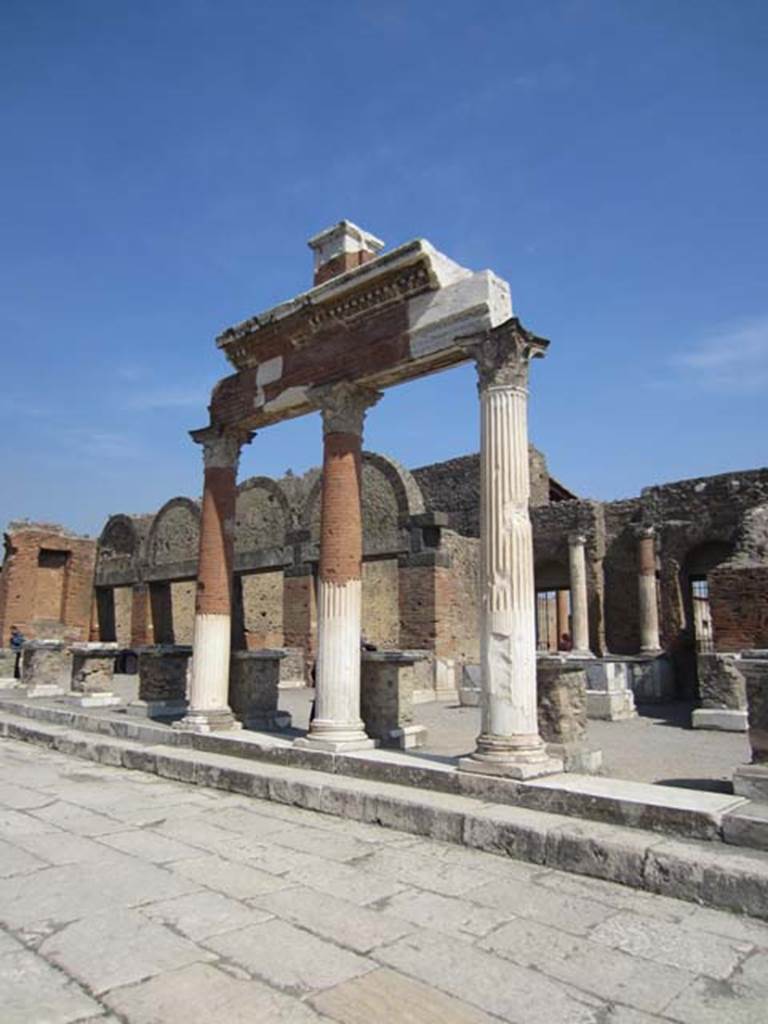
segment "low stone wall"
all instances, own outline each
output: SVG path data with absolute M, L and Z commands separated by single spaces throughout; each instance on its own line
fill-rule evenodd
M 566 771 L 592 772 L 598 770 L 602 762 L 601 751 L 591 750 L 587 744 L 587 675 L 582 664 L 563 655 L 538 655 L 537 660 L 537 704 L 539 732 L 552 756 L 562 758 Z
M 278 705 L 281 665 L 286 656 L 286 651 L 281 649 L 254 651 L 234 651 L 231 657 L 228 703 L 235 717 L 248 729 L 261 730 L 287 729 L 291 724 L 291 715 L 287 712 L 278 710 Z
M 415 669 L 430 659 L 427 651 L 392 651 L 370 652 L 362 652 L 361 669 L 361 713 L 367 735 L 383 744 L 407 748 L 423 746 L 426 741 L 427 733 L 425 728 L 414 724 L 414 691 L 418 688 L 419 672 Z

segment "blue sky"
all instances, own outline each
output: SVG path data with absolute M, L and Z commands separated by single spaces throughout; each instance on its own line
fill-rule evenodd
M 312 279 L 307 237 L 346 216 L 394 245 L 420 235 L 469 268 L 491 268 L 511 282 L 515 311 L 529 328 L 552 339 L 549 357 L 533 366 L 530 423 L 532 440 L 547 453 L 552 473 L 581 495 L 601 498 L 624 497 L 651 483 L 765 464 L 768 375 L 768 7 L 763 0 L 518 0 L 467 2 L 189 0 L 2 0 L 0 7 L 0 343 L 2 347 L 0 524 L 19 516 L 58 522 L 95 534 L 112 511 L 150 511 L 175 494 L 199 494 L 202 458 L 186 432 L 205 423 L 209 388 L 229 370 L 213 343 L 221 329 L 304 289 Z M 472 371 L 464 368 L 388 391 L 367 421 L 365 444 L 413 467 L 477 449 L 477 401 Z M 242 459 L 241 476 L 303 471 L 322 457 L 318 415 L 261 431 Z

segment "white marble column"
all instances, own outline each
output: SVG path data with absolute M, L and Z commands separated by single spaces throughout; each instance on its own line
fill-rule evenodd
M 203 732 L 240 727 L 229 707 L 228 698 L 231 640 L 232 585 L 237 467 L 241 446 L 251 440 L 251 434 L 233 435 L 211 427 L 192 432 L 193 439 L 202 445 L 205 470 L 201 517 L 193 644 L 193 656 L 189 687 L 189 709 L 185 717 L 173 727 L 186 731 Z
M 378 392 L 346 382 L 315 388 L 310 395 L 323 415 L 324 451 L 321 499 L 321 544 L 318 583 L 318 630 L 315 713 L 307 736 L 296 741 L 297 746 L 336 751 L 370 748 L 375 744 L 365 733 L 360 714 L 360 684 L 362 605 L 362 539 L 361 472 L 362 431 L 365 411 L 381 397 Z
M 657 654 L 661 651 L 657 594 L 655 534 L 653 527 L 643 527 L 638 532 L 638 589 L 640 636 L 640 654 Z
M 527 386 L 529 359 L 543 354 L 547 343 L 527 333 L 515 319 L 489 332 L 483 340 L 466 346 L 477 362 L 481 411 L 481 621 L 480 640 L 482 729 L 475 752 L 459 761 L 460 770 L 525 778 L 560 770 L 563 764 L 549 757 L 538 732 L 537 711 L 535 599 L 532 534 L 529 512 L 529 464 L 527 429 Z
M 584 657 L 592 657 L 589 646 L 588 602 L 586 572 L 585 549 L 586 538 L 581 534 L 575 533 L 568 537 L 571 604 L 572 654 Z

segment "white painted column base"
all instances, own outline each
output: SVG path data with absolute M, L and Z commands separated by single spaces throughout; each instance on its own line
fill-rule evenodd
M 182 719 L 173 723 L 173 728 L 181 731 L 203 733 L 243 728 L 237 720 L 228 705 L 228 696 L 231 641 L 231 617 L 225 614 L 198 613 L 195 618 L 192 668 L 188 691 L 189 709 Z
M 460 758 L 458 762 L 458 769 L 462 771 L 524 780 L 563 771 L 563 761 L 549 754 L 546 746 L 539 737 L 531 737 L 527 744 L 524 737 L 514 737 L 515 742 L 511 744 L 509 736 L 496 736 L 481 734 L 477 740 L 477 749 L 470 755 Z
M 366 735 L 360 715 L 360 649 L 362 590 L 361 580 L 350 580 L 342 584 L 321 580 L 319 585 L 318 604 L 318 653 L 316 671 L 316 716 L 311 723 L 307 735 L 295 741 L 296 747 L 338 752 L 373 748 L 377 744 Z

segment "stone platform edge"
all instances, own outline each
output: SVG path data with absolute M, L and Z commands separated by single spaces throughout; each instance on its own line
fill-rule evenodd
M 768 919 L 768 855 L 756 851 L 734 850 L 710 842 L 674 840 L 641 829 L 579 821 L 548 812 L 484 802 L 477 798 L 357 778 L 353 779 L 285 765 L 271 764 L 213 753 L 86 734 L 54 723 L 34 724 L 27 719 L 5 713 L 0 718 L 0 737 L 35 743 L 66 754 L 107 765 L 151 773 L 167 779 L 281 803 L 393 829 L 528 862 L 618 883 L 642 890 Z
M 646 784 L 599 776 L 560 774 L 524 782 L 457 771 L 454 765 L 389 750 L 343 753 L 295 748 L 289 740 L 276 734 L 241 731 L 200 734 L 179 731 L 158 723 L 108 711 L 89 710 L 38 700 L 25 701 L 0 697 L 0 715 L 7 713 L 115 738 L 178 749 L 185 748 L 266 763 L 480 799 L 490 803 L 513 806 L 650 831 L 682 838 L 729 842 L 768 850 L 768 824 L 741 831 L 725 828 L 728 819 L 751 807 L 744 797 Z

